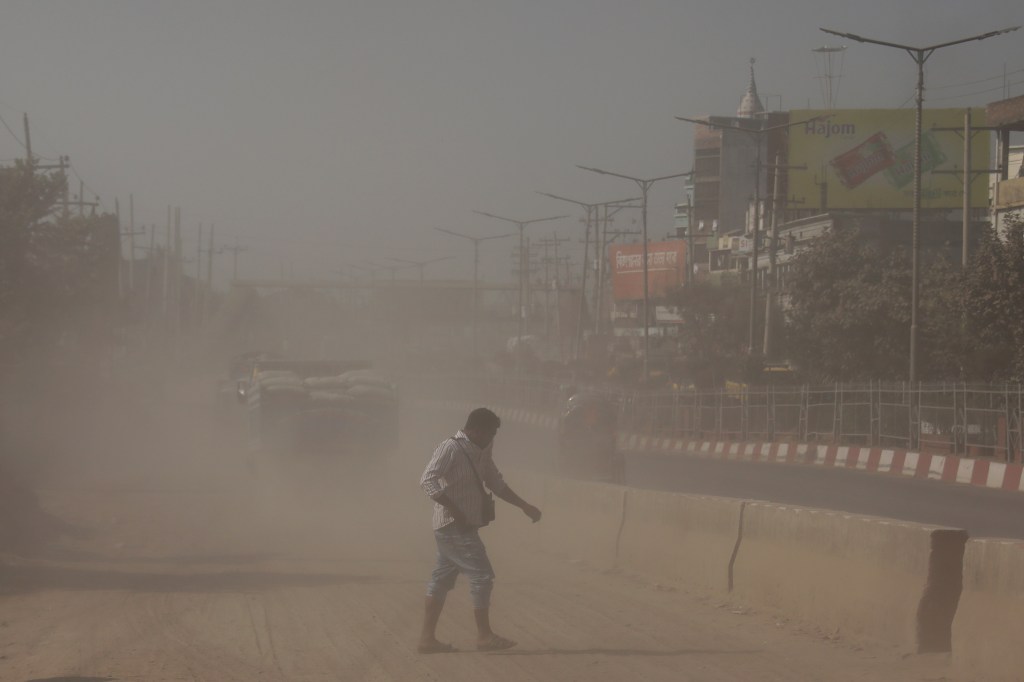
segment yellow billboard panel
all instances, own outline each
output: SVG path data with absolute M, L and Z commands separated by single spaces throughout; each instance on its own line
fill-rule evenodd
M 807 207 L 817 206 L 823 209 L 909 209 L 913 207 L 915 120 L 915 111 L 911 109 L 852 109 L 848 110 L 795 110 L 790 112 L 790 122 L 826 117 L 789 128 L 789 166 L 806 166 L 806 170 L 789 169 L 789 194 Z M 966 109 L 925 109 L 922 118 L 921 204 L 924 209 L 955 209 L 963 206 L 963 131 Z M 971 207 L 980 208 L 988 205 L 988 182 L 976 173 L 990 168 L 990 134 L 986 131 L 976 131 L 972 137 Z M 972 109 L 971 126 L 985 126 L 985 109 Z

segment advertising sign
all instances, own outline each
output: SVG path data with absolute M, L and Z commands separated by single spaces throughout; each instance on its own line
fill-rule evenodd
M 820 116 L 830 116 L 789 129 L 789 166 L 806 165 L 806 170 L 793 169 L 789 173 L 789 192 L 796 198 L 814 206 L 825 196 L 828 205 L 820 208 L 907 210 L 913 207 L 913 185 L 915 114 L 913 109 L 866 109 L 862 110 L 795 110 L 790 112 L 790 121 L 808 120 Z M 922 121 L 921 167 L 922 208 L 953 209 L 962 207 L 963 132 L 965 109 L 925 109 Z M 972 171 L 990 168 L 990 134 L 986 131 L 976 131 L 972 138 Z M 986 207 L 988 202 L 988 187 L 985 179 L 974 177 L 970 199 L 972 207 Z M 972 126 L 985 126 L 984 109 L 973 109 Z
M 662 242 L 652 242 L 648 244 L 648 282 L 649 298 L 661 298 L 669 291 L 681 285 L 685 280 L 686 255 L 684 240 Z M 616 301 L 643 300 L 643 244 L 630 245 L 611 245 L 608 254 L 612 274 L 613 296 Z

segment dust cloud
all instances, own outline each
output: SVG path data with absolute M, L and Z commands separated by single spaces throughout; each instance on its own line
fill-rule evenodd
M 45 559 L 84 555 L 101 562 L 137 559 L 173 561 L 185 557 L 242 564 L 284 565 L 313 560 L 405 558 L 414 546 L 423 561 L 424 580 L 431 562 L 430 503 L 416 485 L 436 444 L 460 428 L 465 415 L 416 413 L 415 395 L 450 395 L 436 373 L 424 375 L 425 370 L 459 366 L 465 348 L 432 354 L 429 362 L 406 346 L 416 334 L 398 334 L 393 322 L 361 318 L 358 300 L 350 308 L 317 294 L 291 293 L 263 296 L 242 289 L 227 298 L 205 337 L 172 348 L 172 340 L 156 337 L 145 351 L 115 358 L 82 350 L 38 364 L 46 369 L 9 371 L 4 394 L 4 455 L 0 465 L 7 474 L 3 517 L 17 520 L 0 540 L 1 550 Z M 363 452 L 317 453 L 260 452 L 251 446 L 251 411 L 238 397 L 238 355 L 255 350 L 295 359 L 367 360 L 380 374 L 394 380 L 419 371 L 419 380 L 397 382 L 401 405 L 395 442 L 368 457 Z M 519 444 L 502 432 L 496 446 L 498 466 L 512 469 L 545 459 L 534 443 Z

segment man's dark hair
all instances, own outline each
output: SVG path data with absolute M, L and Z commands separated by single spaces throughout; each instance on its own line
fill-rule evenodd
M 501 424 L 500 418 L 492 411 L 486 408 L 481 407 L 473 410 L 469 415 L 465 424 L 464 430 L 486 430 L 499 428 Z

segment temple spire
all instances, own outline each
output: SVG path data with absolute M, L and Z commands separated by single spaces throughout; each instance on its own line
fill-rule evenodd
M 752 118 L 765 112 L 757 92 L 754 70 L 755 58 L 750 58 L 750 81 L 746 92 L 737 111 L 737 117 L 742 118 Z

